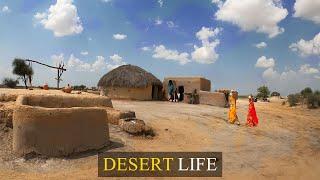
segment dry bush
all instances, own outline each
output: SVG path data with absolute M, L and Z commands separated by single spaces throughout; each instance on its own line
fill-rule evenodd
M 290 107 L 295 106 L 298 104 L 301 98 L 300 99 L 300 94 L 291 94 L 289 95 L 288 96 L 288 102 Z

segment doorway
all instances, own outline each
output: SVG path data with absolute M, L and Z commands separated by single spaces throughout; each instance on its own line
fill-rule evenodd
M 152 88 L 152 100 L 159 100 L 159 86 L 157 86 L 153 85 Z
M 183 101 L 184 99 L 184 86 L 178 86 L 178 93 L 180 94 L 179 99 L 179 101 Z

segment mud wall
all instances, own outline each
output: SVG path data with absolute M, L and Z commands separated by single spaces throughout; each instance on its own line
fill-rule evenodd
M 24 155 L 33 152 L 44 155 L 51 156 L 64 156 L 72 153 L 101 148 L 109 143 L 109 136 L 108 123 L 106 123 L 106 112 L 104 108 L 89 107 L 59 108 L 50 108 L 23 106 L 23 105 L 14 110 L 13 119 L 13 151 L 19 155 Z
M 49 95 L 22 95 L 17 98 L 16 103 L 16 107 L 13 113 L 13 150 L 19 155 L 24 155 L 33 152 L 44 155 L 51 156 L 61 156 L 68 155 L 72 153 L 101 148 L 109 142 L 109 132 L 106 108 L 112 108 L 112 104 L 110 98 L 104 97 L 89 97 Z
M 152 87 L 151 85 L 145 88 L 133 88 L 115 87 L 107 87 L 107 89 L 106 90 L 102 90 L 104 95 L 106 95 L 111 98 L 118 99 L 122 99 L 141 100 L 152 100 Z
M 93 97 L 87 96 L 76 96 L 68 95 L 64 96 L 60 95 L 22 95 L 17 98 L 16 103 L 17 104 L 33 106 L 37 106 L 49 108 L 61 108 L 82 107 L 113 107 L 111 99 L 108 97 L 97 96 Z
M 199 94 L 199 100 L 200 104 L 212 105 L 214 106 L 225 107 L 227 102 L 224 93 L 214 92 L 212 92 L 200 91 Z
M 193 89 L 197 89 L 197 92 L 202 91 L 210 91 L 211 89 L 211 84 L 210 80 L 208 80 L 202 77 L 165 77 L 163 84 L 166 98 L 168 95 L 168 91 L 167 93 L 168 88 L 168 84 L 169 80 L 172 80 L 174 83 L 176 88 L 178 88 L 180 86 L 184 86 L 184 92 L 187 93 L 191 93 L 195 90 Z

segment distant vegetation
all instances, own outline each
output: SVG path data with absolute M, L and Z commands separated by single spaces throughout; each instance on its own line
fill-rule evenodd
M 88 88 L 84 85 L 76 85 L 72 87 L 75 91 L 76 90 L 83 91 L 87 89 Z
M 2 83 L 3 83 L 3 85 L 7 86 L 9 88 L 14 88 L 18 85 L 16 84 L 19 84 L 19 81 L 15 79 L 9 78 L 5 78 Z
M 288 97 L 288 102 L 290 107 L 295 106 L 299 104 L 303 105 L 302 106 L 306 105 L 309 109 L 318 108 L 320 105 L 320 91 L 318 90 L 317 90 L 313 92 L 311 88 L 309 87 L 308 87 L 304 89 L 299 93 L 294 94 L 290 94 Z

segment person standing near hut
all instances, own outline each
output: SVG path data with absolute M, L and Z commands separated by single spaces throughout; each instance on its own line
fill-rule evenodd
M 248 110 L 247 121 L 246 125 L 250 127 L 253 127 L 258 125 L 258 119 L 255 108 L 254 104 L 254 100 L 252 95 L 251 95 L 247 98 L 249 98 L 249 106 Z
M 232 90 L 229 97 L 229 106 L 230 104 L 229 112 L 228 117 L 229 115 L 229 123 L 234 124 L 236 122 L 237 125 L 240 125 L 240 122 L 237 115 L 236 111 L 236 107 L 237 93 L 236 91 Z
M 168 86 L 169 100 L 170 102 L 170 99 L 173 103 L 174 99 L 174 93 L 175 87 L 172 80 L 169 80 Z
M 174 96 L 174 100 L 175 102 L 179 102 L 178 91 L 177 87 L 176 89 L 175 87 Z

